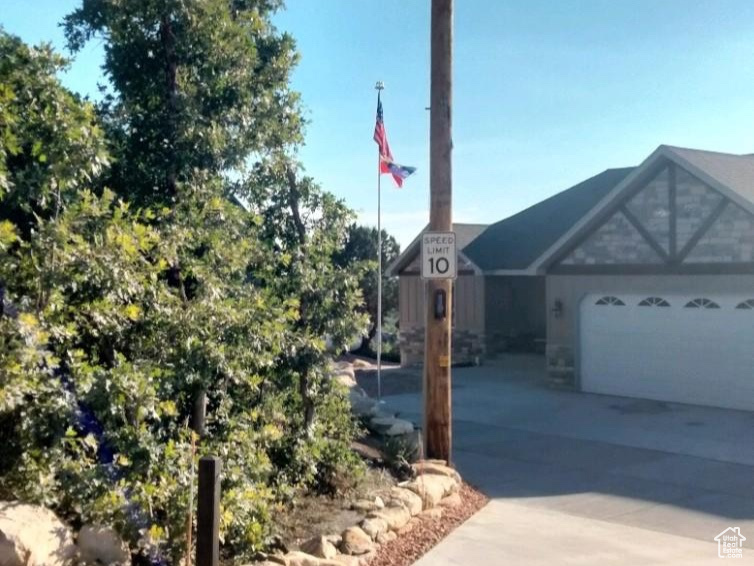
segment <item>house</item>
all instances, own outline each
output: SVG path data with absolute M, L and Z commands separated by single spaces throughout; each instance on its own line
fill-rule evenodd
M 607 170 L 509 218 L 475 231 L 458 224 L 457 228 L 468 233 L 458 240 L 465 272 L 456 282 L 454 333 L 456 361 L 466 361 L 471 356 L 494 356 L 497 352 L 519 346 L 544 343 L 548 369 L 553 378 L 583 391 L 750 410 L 754 410 L 754 347 L 754 155 L 735 155 L 661 145 L 638 167 Z M 422 361 L 423 289 L 418 273 L 418 245 L 411 244 L 388 269 L 400 278 L 400 343 L 404 364 Z

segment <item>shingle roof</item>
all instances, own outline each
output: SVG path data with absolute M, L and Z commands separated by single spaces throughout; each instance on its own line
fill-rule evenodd
M 479 236 L 463 249 L 464 254 L 482 270 L 510 270 L 525 269 L 561 237 L 585 214 L 590 210 L 635 168 L 609 169 L 543 201 L 515 215 L 491 225 Z
M 704 172 L 748 200 L 754 203 L 754 155 L 747 154 L 741 155 L 723 153 L 670 146 L 663 147 Z

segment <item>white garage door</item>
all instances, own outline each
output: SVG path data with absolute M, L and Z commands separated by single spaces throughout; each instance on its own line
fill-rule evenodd
M 754 410 L 754 297 L 729 296 L 633 295 L 605 295 L 586 296 L 580 306 L 580 373 L 582 390 L 591 392 L 748 410 Z

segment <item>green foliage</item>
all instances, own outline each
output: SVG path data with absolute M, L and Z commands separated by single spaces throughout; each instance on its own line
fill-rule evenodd
M 378 273 L 378 267 L 376 259 L 378 251 L 378 233 L 376 228 L 353 224 L 348 227 L 345 245 L 335 255 L 335 262 L 344 268 L 360 272 L 359 285 L 364 298 L 364 302 L 361 312 L 368 314 L 370 321 L 369 332 L 362 345 L 362 349 L 368 349 L 370 340 L 375 336 L 376 332 L 378 293 L 377 285 Z M 382 296 L 382 315 L 384 328 L 386 318 L 395 318 L 398 313 L 398 279 L 384 277 L 383 281 Z M 382 229 L 382 250 L 381 250 L 383 270 L 400 255 L 400 246 L 394 237 Z
M 158 551 L 177 564 L 183 553 L 191 467 L 191 417 L 200 394 L 207 393 L 207 425 L 195 457 L 210 453 L 224 458 L 222 532 L 225 549 L 242 560 L 264 545 L 273 528 L 273 507 L 301 488 L 330 492 L 346 488 L 359 473 L 359 463 L 348 449 L 357 427 L 350 415 L 345 394 L 329 379 L 329 358 L 366 327 L 356 270 L 332 261 L 344 245 L 352 214 L 343 204 L 304 176 L 291 156 L 302 135 L 296 95 L 288 90 L 288 75 L 296 56 L 291 38 L 277 33 L 268 20 L 279 2 L 259 0 L 145 0 L 141 2 L 86 0 L 65 22 L 73 48 L 97 34 L 105 43 L 107 72 L 115 92 L 97 111 L 63 88 L 54 76 L 65 63 L 47 47 L 33 48 L 0 31 L 0 285 L 6 295 L 0 317 L 0 496 L 44 504 L 73 520 L 112 523 L 144 556 Z M 245 170 L 252 155 L 258 162 Z
M 54 74 L 66 68 L 66 60 L 53 53 L 48 45 L 32 48 L 23 44 L 19 38 L 6 34 L 0 28 L 0 196 L 3 204 L 0 210 L 0 220 L 14 220 L 26 228 L 34 215 L 50 216 L 78 189 L 86 188 L 108 162 L 101 130 L 97 125 L 93 106 L 83 103 L 59 84 Z
M 137 5 L 127 0 L 82 0 L 82 6 L 64 20 L 70 48 L 77 50 L 94 37 L 105 40 L 105 70 L 116 94 L 107 98 L 103 108 L 111 140 L 118 158 L 107 183 L 132 201 L 172 203 L 176 183 L 190 182 L 196 169 L 216 175 L 243 168 L 250 154 L 301 142 L 303 125 L 298 106 L 298 94 L 288 88 L 289 75 L 298 58 L 292 37 L 278 32 L 270 22 L 270 15 L 281 6 L 280 0 L 140 0 Z

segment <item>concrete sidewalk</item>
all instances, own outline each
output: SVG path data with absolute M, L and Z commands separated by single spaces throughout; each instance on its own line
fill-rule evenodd
M 493 500 L 487 506 L 449 536 L 417 562 L 414 566 L 484 566 L 503 565 L 548 566 L 564 565 L 639 566 L 670 565 L 699 566 L 714 564 L 719 561 L 717 543 L 700 541 L 640 528 L 623 526 L 597 520 L 570 516 L 544 509 L 534 509 L 500 500 Z M 754 552 L 744 550 L 743 558 L 735 560 L 736 564 L 754 565 Z
M 558 391 L 547 388 L 542 358 L 516 356 L 503 359 L 495 366 L 454 370 L 454 462 L 465 478 L 492 498 L 489 505 L 416 564 L 422 565 L 595 564 L 709 564 L 718 561 L 714 537 L 728 527 L 739 527 L 745 538 L 742 564 L 754 558 L 754 433 L 754 413 Z M 421 394 L 407 394 L 386 398 L 388 405 L 421 423 Z

